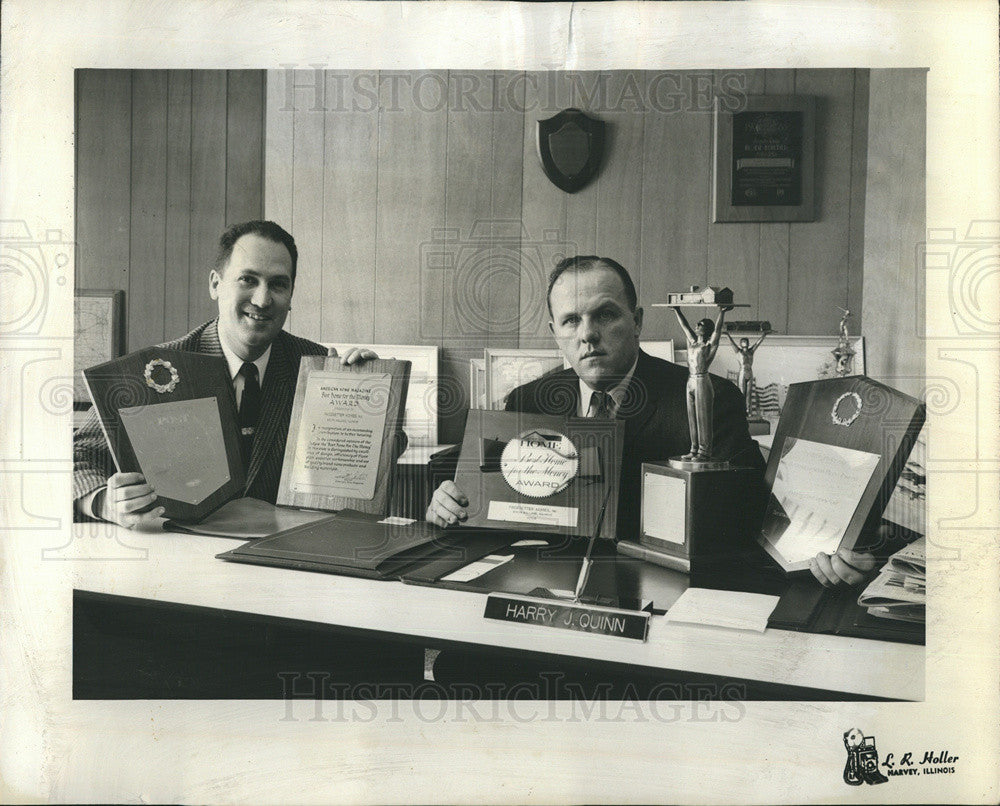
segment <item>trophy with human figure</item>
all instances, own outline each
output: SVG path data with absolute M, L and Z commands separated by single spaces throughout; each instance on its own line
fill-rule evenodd
M 760 434 L 768 434 L 770 430 L 770 425 L 767 421 L 760 417 L 759 404 L 757 397 L 753 367 L 754 356 L 756 351 L 770 331 L 765 329 L 758 339 L 752 344 L 747 336 L 740 337 L 738 343 L 727 330 L 726 334 L 740 363 L 740 368 L 738 378 L 738 385 L 744 398 L 748 424 L 751 435 Z
M 728 461 L 713 459 L 713 419 L 714 391 L 708 370 L 717 353 L 724 326 L 725 314 L 736 307 L 750 307 L 733 303 L 733 292 L 727 288 L 707 287 L 703 289 L 693 286 L 689 291 L 669 294 L 666 306 L 672 308 L 686 337 L 689 375 L 685 392 L 691 444 L 690 453 L 669 459 L 671 465 L 680 469 L 695 470 L 722 469 L 728 467 Z M 718 309 L 717 319 L 702 318 L 692 328 L 680 307 L 713 307 Z

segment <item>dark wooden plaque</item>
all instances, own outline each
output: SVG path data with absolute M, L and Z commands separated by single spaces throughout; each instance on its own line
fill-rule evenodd
M 854 475 L 854 492 L 847 494 L 851 483 L 839 483 L 834 462 L 822 467 L 815 477 L 819 481 L 812 489 L 792 490 L 812 497 L 821 496 L 834 501 L 834 511 L 842 513 L 843 525 L 838 547 L 854 550 L 862 533 L 874 533 L 924 421 L 925 408 L 922 402 L 863 375 L 790 384 L 769 456 L 765 477 L 766 486 L 771 493 L 759 542 L 786 572 L 808 571 L 808 557 L 795 556 L 781 546 L 795 515 L 776 498 L 776 482 L 797 478 L 789 458 L 804 446 L 813 452 L 813 457 L 827 454 L 836 459 L 839 453 L 845 457 L 845 465 L 870 456 L 869 465 Z
M 83 370 L 84 381 L 95 406 L 116 467 L 120 472 L 141 472 L 159 496 L 153 506 L 164 506 L 166 518 L 188 521 L 199 520 L 244 490 L 245 476 L 240 451 L 235 401 L 226 363 L 222 357 L 153 347 Z
M 396 467 L 396 435 L 401 433 L 411 364 L 407 361 L 377 359 L 346 366 L 336 357 L 309 356 L 301 359 L 277 499 L 278 505 L 325 510 L 352 509 L 371 514 L 387 514 Z

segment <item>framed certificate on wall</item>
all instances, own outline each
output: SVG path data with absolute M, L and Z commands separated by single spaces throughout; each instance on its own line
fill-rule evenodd
M 713 222 L 798 222 L 815 220 L 814 189 L 815 130 L 816 100 L 814 96 L 776 95 L 772 96 L 747 96 L 745 104 L 737 109 L 727 108 L 726 99 L 716 97 L 714 115 Z

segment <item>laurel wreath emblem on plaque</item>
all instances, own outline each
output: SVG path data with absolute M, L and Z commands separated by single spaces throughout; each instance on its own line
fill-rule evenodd
M 506 443 L 501 456 L 501 472 L 508 485 L 518 493 L 533 498 L 549 497 L 565 489 L 577 475 L 579 468 L 579 455 L 571 440 L 561 433 L 535 429 L 523 433 Z
M 833 406 L 831 412 L 831 418 L 833 423 L 844 427 L 849 427 L 860 415 L 863 406 L 861 397 L 855 392 L 846 392 L 838 397 Z M 842 403 L 850 398 L 854 403 L 854 409 L 852 413 L 846 416 L 840 415 L 840 407 Z
M 144 370 L 144 375 L 146 384 L 158 393 L 163 394 L 173 392 L 179 382 L 179 374 L 175 367 L 168 361 L 158 358 L 154 358 L 147 363 Z M 158 383 L 153 377 L 153 373 L 158 367 L 170 373 L 170 380 L 165 383 Z

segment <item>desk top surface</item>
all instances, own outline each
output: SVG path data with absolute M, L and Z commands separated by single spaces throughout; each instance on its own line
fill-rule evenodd
M 444 640 L 746 679 L 878 697 L 919 700 L 924 696 L 924 646 L 768 629 L 763 633 L 670 623 L 660 616 L 652 616 L 646 642 L 483 619 L 486 594 L 225 562 L 214 556 L 239 544 L 231 539 L 158 532 L 133 532 L 108 524 L 75 524 L 70 552 L 79 562 L 73 562 L 73 588 L 87 591 Z

